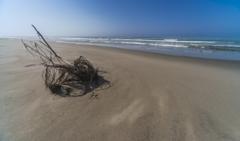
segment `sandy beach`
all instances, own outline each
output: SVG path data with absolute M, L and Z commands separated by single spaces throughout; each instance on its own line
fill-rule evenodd
M 234 61 L 215 60 L 165 55 L 106 47 L 81 45 L 66 43 L 61 43 L 49 42 L 55 51 L 67 61 L 72 62 L 80 56 L 85 56 L 94 66 L 108 73 L 99 73 L 103 80 L 110 83 L 111 87 L 107 86 L 93 91 L 99 98 L 91 98 L 91 93 L 77 97 L 62 97 L 51 94 L 49 90 L 46 90 L 42 76 L 42 72 L 44 68 L 38 58 L 34 58 L 25 50 L 21 40 L 15 39 L 0 39 L 0 79 L 0 140 L 5 141 L 45 141 L 76 140 L 87 141 L 91 140 L 104 141 L 155 140 L 172 141 L 170 140 L 191 141 L 236 141 L 240 140 L 240 68 L 240 62 Z

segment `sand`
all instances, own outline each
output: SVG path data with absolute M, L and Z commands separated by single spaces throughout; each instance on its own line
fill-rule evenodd
M 172 56 L 106 47 L 78 45 L 74 44 L 49 42 L 56 52 L 69 62 L 71 62 L 81 55 L 85 56 L 94 66 L 99 67 L 100 70 L 109 72 L 100 74 L 105 81 L 109 81 L 112 86 L 95 90 L 94 93 L 98 95 L 98 99 L 94 98 L 90 99 L 91 93 L 78 97 L 68 97 L 66 98 L 54 95 L 45 89 L 44 82 L 41 77 L 43 68 L 39 59 L 32 57 L 23 47 L 20 40 L 14 39 L 1 39 L 0 42 L 0 79 L 0 140 L 7 141 L 26 141 L 39 140 L 43 141 L 78 140 L 94 140 L 98 141 L 107 140 L 125 141 L 130 140 L 176 140 L 187 141 L 240 140 L 240 62 L 233 61 L 213 60 L 176 56 Z M 32 64 L 32 66 L 24 67 Z

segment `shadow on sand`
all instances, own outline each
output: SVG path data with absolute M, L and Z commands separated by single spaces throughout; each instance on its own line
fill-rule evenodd
M 85 95 L 91 92 L 93 92 L 93 93 L 90 98 L 94 97 L 97 98 L 97 96 L 96 94 L 95 96 L 93 91 L 98 91 L 107 89 L 111 87 L 110 81 L 105 80 L 103 77 L 104 76 L 98 76 L 98 82 L 90 82 L 81 83 L 83 82 L 74 81 L 64 82 L 61 88 L 61 90 L 53 94 L 63 97 L 80 97 Z

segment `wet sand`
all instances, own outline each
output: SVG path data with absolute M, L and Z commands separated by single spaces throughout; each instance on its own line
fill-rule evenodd
M 14 39 L 1 39 L 0 42 L 0 79 L 0 140 L 8 141 L 11 140 L 15 141 L 48 140 L 54 141 L 65 140 L 120 140 L 187 140 L 191 141 L 196 140 L 240 140 L 240 86 L 240 62 L 204 59 L 186 57 L 172 56 L 106 47 L 77 45 L 73 44 L 48 42 L 58 54 L 68 61 L 72 62 L 81 55 L 86 57 L 93 65 L 109 73 L 100 73 L 103 79 L 110 82 L 111 86 L 95 90 L 94 93 L 98 94 L 98 98 L 91 98 L 91 93 L 77 97 L 62 97 L 54 95 L 45 89 L 44 82 L 41 76 L 44 68 L 38 58 L 34 58 L 24 49 L 20 40 Z

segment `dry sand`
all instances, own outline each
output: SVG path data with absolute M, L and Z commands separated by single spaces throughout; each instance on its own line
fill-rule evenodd
M 9 141 L 28 141 L 39 140 L 43 141 L 76 140 L 94 140 L 98 141 L 107 140 L 111 141 L 114 140 L 122 141 L 133 140 L 178 140 L 201 141 L 240 140 L 240 62 L 214 60 L 164 55 L 105 47 L 87 46 L 63 43 L 56 43 L 50 42 L 50 44 L 62 57 L 71 62 L 81 55 L 85 56 L 95 66 L 108 73 L 99 74 L 107 81 L 111 82 L 111 87 L 109 88 L 95 90 L 95 94 L 98 94 L 98 99 L 90 98 L 90 93 L 81 97 L 71 98 L 72 97 L 65 98 L 53 95 L 45 89 L 44 82 L 41 77 L 43 66 L 39 65 L 39 59 L 32 57 L 23 47 L 19 39 L 1 39 L 0 42 L 0 95 L 0 140 Z M 24 67 L 31 64 L 34 66 Z

